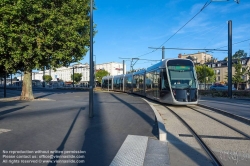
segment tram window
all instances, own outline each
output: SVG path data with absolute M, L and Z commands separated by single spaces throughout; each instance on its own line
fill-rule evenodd
M 194 88 L 196 87 L 195 83 L 195 79 L 193 70 L 176 70 L 176 68 L 174 69 L 169 67 L 170 71 L 169 69 L 169 74 L 171 82 L 171 86 L 174 88 L 185 88 L 189 87 L 190 88 Z
M 169 85 L 166 72 L 164 72 L 166 71 L 162 72 L 162 76 L 161 85 L 161 89 L 165 90 L 168 89 L 169 89 Z

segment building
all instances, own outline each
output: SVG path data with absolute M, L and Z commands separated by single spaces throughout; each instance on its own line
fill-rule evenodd
M 56 81 L 61 80 L 65 82 L 72 82 L 71 77 L 72 74 L 73 76 L 73 71 L 74 69 L 74 73 L 82 73 L 82 78 L 81 83 L 87 84 L 89 83 L 89 79 L 90 67 L 88 63 L 83 64 L 79 63 L 80 64 L 75 64 L 71 66 L 67 67 L 62 67 L 58 68 L 54 71 L 55 70 L 36 71 L 33 71 L 32 74 L 32 80 L 40 80 L 42 83 L 43 79 L 43 75 L 51 75 L 52 79 L 52 81 Z M 123 74 L 123 65 L 122 63 L 110 62 L 111 63 L 95 64 L 97 65 L 93 67 L 96 68 L 93 70 L 104 70 L 108 71 L 110 75 L 118 75 Z M 20 80 L 22 80 L 22 75 L 17 78 Z M 126 67 L 125 65 L 125 71 L 124 71 L 126 74 Z
M 209 67 L 213 68 L 216 76 L 216 82 L 226 83 L 227 82 L 228 68 L 228 61 L 226 60 L 222 60 L 220 61 L 214 61 L 208 62 L 205 64 Z M 248 74 L 246 74 L 241 78 L 244 80 L 242 84 L 241 83 L 239 89 L 245 89 L 250 87 L 250 85 L 248 81 L 250 79 Z M 242 67 L 248 67 L 249 73 L 250 71 L 250 57 L 245 57 L 247 58 L 241 58 L 240 60 L 241 65 L 242 63 Z M 238 63 L 238 59 L 232 59 L 232 64 Z M 232 75 L 236 74 L 235 73 L 235 69 L 232 65 Z
M 122 63 L 110 62 L 109 63 L 97 64 L 96 66 L 96 70 L 104 70 L 108 72 L 109 72 L 110 75 L 118 75 L 123 74 L 123 65 Z M 124 65 L 124 73 L 126 73 L 126 65 Z
M 197 52 L 199 53 L 189 54 L 183 54 L 185 55 L 180 54 L 179 53 L 178 58 L 185 59 L 189 59 L 193 61 L 197 64 L 204 64 L 204 63 L 212 60 L 213 59 L 212 55 L 209 54 L 205 52 Z
M 222 60 L 218 61 L 215 59 L 213 59 L 212 55 L 204 53 L 194 53 L 196 54 L 191 54 L 183 55 L 179 54 L 178 57 L 178 58 L 187 59 L 191 59 L 196 64 L 201 65 L 199 64 L 204 64 L 211 68 L 213 68 L 214 72 L 215 72 L 216 78 L 215 82 L 226 83 L 227 83 L 228 67 L 228 61 L 226 60 Z M 249 75 L 245 74 L 242 78 L 244 80 L 242 84 L 241 83 L 239 89 L 245 89 L 250 87 L 250 85 L 248 81 L 249 79 Z M 247 67 L 247 65 L 250 72 L 250 57 L 246 57 L 248 58 L 241 58 L 240 61 L 241 65 L 242 63 L 242 67 Z M 238 63 L 238 61 L 237 59 L 233 59 L 232 62 L 233 64 Z M 233 66 L 232 67 L 232 75 L 236 74 L 235 73 L 235 70 Z

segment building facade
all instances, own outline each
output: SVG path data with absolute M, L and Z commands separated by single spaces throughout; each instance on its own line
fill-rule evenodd
M 211 68 L 213 68 L 216 78 L 215 82 L 222 83 L 227 83 L 228 67 L 228 61 L 226 60 L 222 60 L 218 61 L 215 59 L 213 59 L 212 55 L 205 53 L 196 53 L 194 54 L 189 54 L 183 55 L 179 54 L 178 57 L 179 58 L 186 59 L 190 59 L 197 65 L 204 64 Z M 240 86 L 240 89 L 245 89 L 250 87 L 250 85 L 248 81 L 249 80 L 249 76 L 250 75 L 246 74 L 242 76 L 243 82 Z M 249 72 L 250 70 L 250 57 L 245 57 L 247 58 L 241 58 L 240 60 L 240 64 L 241 62 L 243 68 L 248 67 Z M 232 63 L 233 64 L 238 63 L 238 60 L 233 58 Z M 232 64 L 232 74 L 233 76 L 235 73 L 235 69 Z
M 204 63 L 212 60 L 213 58 L 213 56 L 205 52 L 197 52 L 199 53 L 190 54 L 186 54 L 182 55 L 184 54 L 180 54 L 179 53 L 178 58 L 185 59 L 189 59 L 193 61 L 197 64 L 204 64 Z
M 123 64 L 121 63 L 112 62 L 108 63 L 98 64 L 96 66 L 96 70 L 104 70 L 108 72 L 110 76 L 111 75 L 114 76 L 114 75 L 118 75 L 123 74 Z M 124 65 L 124 75 L 126 72 L 126 65 Z
M 32 72 L 32 80 L 40 80 L 42 83 L 43 79 L 43 75 L 51 75 L 52 79 L 52 81 L 56 81 L 61 80 L 64 82 L 72 82 L 71 77 L 72 74 L 73 76 L 73 71 L 74 69 L 74 73 L 80 73 L 82 74 L 82 78 L 81 83 L 88 83 L 90 75 L 89 76 L 90 71 L 90 67 L 88 63 L 83 64 L 79 63 L 80 64 L 75 64 L 71 66 L 67 67 L 62 67 L 58 68 L 54 71 L 55 70 L 49 70 Z M 108 71 L 110 75 L 118 75 L 123 74 L 123 65 L 122 63 L 110 62 L 111 63 L 96 64 L 94 67 L 94 71 L 99 70 L 104 70 Z M 22 75 L 17 77 L 19 78 L 17 79 L 22 80 Z M 125 68 L 124 72 L 126 73 L 126 65 Z
M 227 82 L 228 68 L 228 61 L 226 60 L 222 60 L 220 61 L 215 61 L 206 63 L 207 66 L 211 68 L 213 68 L 216 78 L 216 82 L 225 83 Z M 246 72 L 245 75 L 242 76 L 243 82 L 240 86 L 239 88 L 241 89 L 245 89 L 250 87 L 250 85 L 248 81 L 250 79 L 248 74 Z M 239 61 L 239 63 L 241 63 L 243 68 L 249 67 L 248 68 L 249 73 L 250 71 L 250 57 L 246 57 L 248 58 L 241 58 Z M 232 59 L 232 64 L 238 63 L 238 59 Z M 235 75 L 235 69 L 232 65 L 232 75 Z

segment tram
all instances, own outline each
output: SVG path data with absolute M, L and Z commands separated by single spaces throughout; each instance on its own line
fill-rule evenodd
M 175 105 L 190 105 L 198 103 L 198 87 L 197 76 L 195 71 L 195 67 L 192 61 L 188 59 L 166 59 L 150 67 L 145 70 L 141 70 L 133 73 L 122 75 L 113 76 L 109 76 L 103 77 L 102 82 L 102 88 L 105 90 L 122 91 L 120 92 L 133 93 L 139 95 L 164 103 Z

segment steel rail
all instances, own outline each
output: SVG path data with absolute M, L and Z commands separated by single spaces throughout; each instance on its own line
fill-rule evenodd
M 218 122 L 231 129 L 237 132 L 250 140 L 250 136 L 244 132 L 243 132 L 228 124 L 223 122 L 223 121 L 220 120 L 211 116 L 200 111 L 196 109 L 189 106 L 186 106 L 189 108 L 195 111 L 201 113 L 199 114 L 203 114 L 203 115 L 208 117 Z
M 167 106 L 165 105 L 166 108 L 172 113 L 185 125 L 195 138 L 197 142 L 198 142 L 208 155 L 212 161 L 214 165 L 218 166 L 222 166 L 223 165 L 217 158 L 212 151 L 203 141 L 194 130 L 190 127 L 186 121 L 181 118 L 178 114 Z
M 250 125 L 250 119 L 245 118 L 238 115 L 233 114 L 220 109 L 209 106 L 202 104 L 197 104 L 198 106 L 212 110 L 216 112 L 227 116 L 239 121 L 244 123 L 248 125 Z

